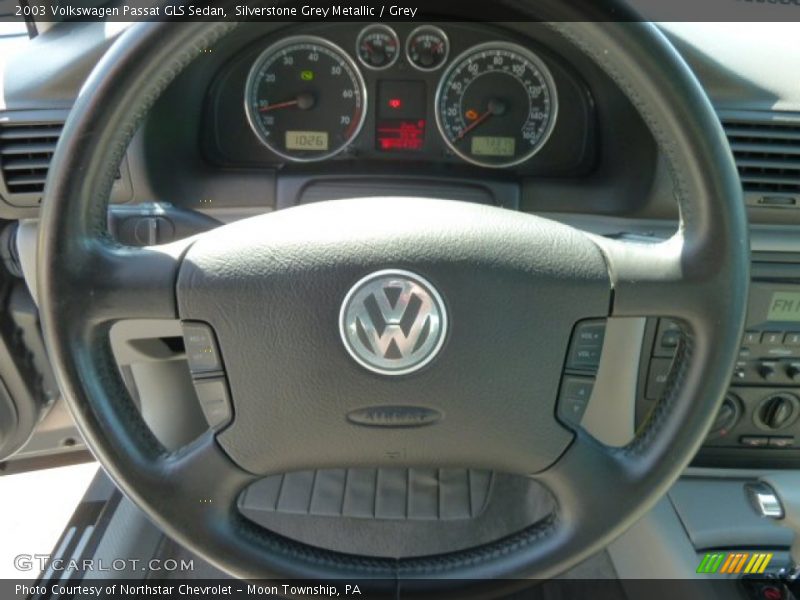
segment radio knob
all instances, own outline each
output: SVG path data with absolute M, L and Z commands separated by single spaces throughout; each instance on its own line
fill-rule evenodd
M 797 415 L 798 402 L 796 398 L 788 394 L 777 394 L 767 398 L 762 404 L 758 412 L 758 418 L 765 427 L 772 430 L 777 430 L 787 426 L 794 420 Z
M 766 380 L 772 379 L 775 375 L 776 372 L 774 363 L 767 363 L 765 362 L 760 364 L 758 368 L 758 372 L 761 377 Z
M 742 409 L 740 400 L 732 394 L 728 394 L 723 401 L 716 418 L 709 433 L 710 437 L 724 436 L 728 434 L 738 422 L 741 416 Z

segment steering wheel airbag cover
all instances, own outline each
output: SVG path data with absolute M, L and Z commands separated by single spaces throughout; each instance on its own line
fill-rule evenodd
M 179 313 L 183 319 L 206 321 L 215 329 L 227 372 L 236 414 L 233 424 L 220 434 L 219 442 L 236 462 L 253 473 L 285 472 L 315 467 L 394 466 L 400 454 L 409 465 L 439 467 L 468 465 L 528 475 L 548 467 L 566 448 L 573 436 L 553 419 L 562 366 L 573 326 L 581 317 L 607 315 L 610 299 L 608 274 L 602 253 L 585 234 L 554 222 L 498 208 L 457 202 L 408 198 L 368 198 L 307 205 L 238 222 L 203 236 L 187 251 L 178 280 Z M 389 268 L 411 270 L 434 284 L 446 302 L 451 327 L 443 349 L 427 369 L 402 377 L 388 377 L 368 372 L 346 353 L 338 329 L 339 309 L 350 287 L 367 274 Z M 420 406 L 437 411 L 443 417 L 433 425 L 411 429 L 362 427 L 345 418 L 353 410 L 385 406 Z

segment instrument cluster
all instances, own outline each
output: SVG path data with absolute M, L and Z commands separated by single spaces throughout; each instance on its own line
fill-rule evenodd
M 585 159 L 591 142 L 591 97 L 576 74 L 548 48 L 487 25 L 458 24 L 413 26 L 378 23 L 355 27 L 341 24 L 305 25 L 285 35 L 255 44 L 241 55 L 221 78 L 214 116 L 221 153 L 229 159 L 287 165 L 331 160 L 396 160 L 436 162 L 500 169 L 572 168 Z M 241 112 L 248 131 L 242 131 L 234 110 L 237 103 Z

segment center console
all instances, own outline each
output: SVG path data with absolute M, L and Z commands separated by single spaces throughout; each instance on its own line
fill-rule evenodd
M 745 331 L 729 389 L 716 420 L 694 464 L 700 466 L 739 467 L 800 467 L 800 265 L 788 263 L 779 264 L 755 263 Z M 648 320 L 644 336 L 636 405 L 636 424 L 640 425 L 662 396 L 682 334 L 676 322 L 664 318 Z

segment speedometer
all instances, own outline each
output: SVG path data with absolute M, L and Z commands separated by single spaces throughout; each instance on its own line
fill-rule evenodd
M 503 42 L 489 42 L 472 48 L 455 59 L 443 75 L 436 93 L 436 122 L 444 140 L 453 152 L 469 162 L 482 166 L 498 168 L 514 166 L 527 160 L 540 150 L 552 132 L 557 114 L 557 99 L 555 85 L 549 70 L 540 58 L 520 45 Z
M 293 161 L 310 161 L 326 159 L 344 150 L 358 134 L 364 122 L 366 111 L 366 90 L 363 78 L 355 64 L 343 50 L 324 39 L 312 36 L 297 36 L 287 38 L 268 48 L 256 60 L 250 72 L 245 89 L 245 108 L 251 127 L 262 142 L 277 155 Z

